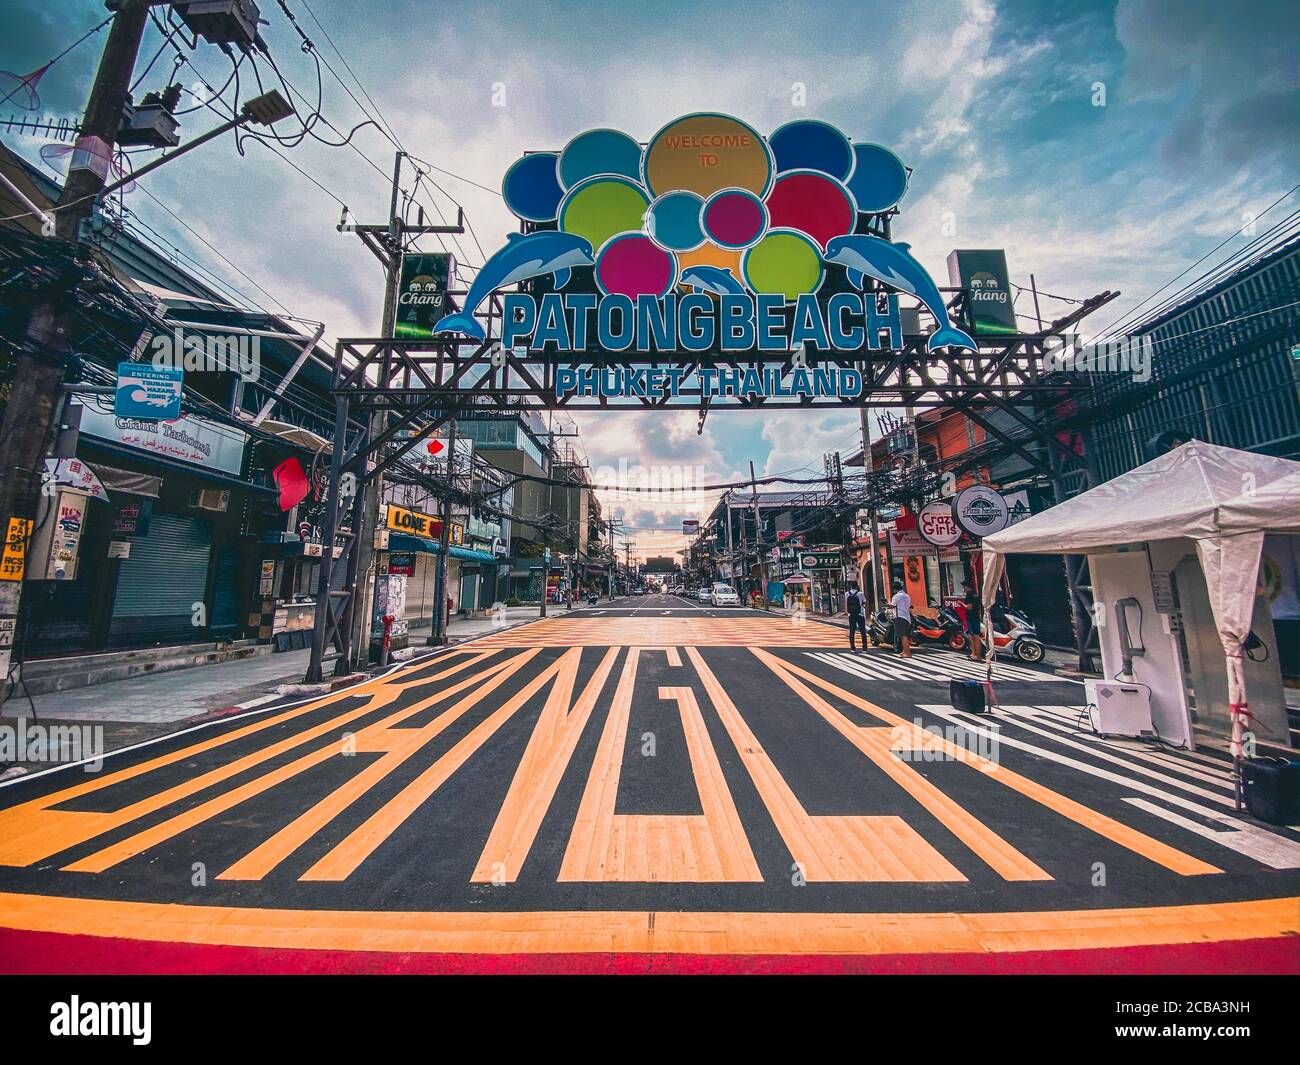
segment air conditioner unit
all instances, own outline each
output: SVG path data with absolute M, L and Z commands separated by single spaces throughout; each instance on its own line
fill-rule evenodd
M 228 508 L 230 496 L 230 490 L 210 489 L 203 489 L 192 494 L 191 505 L 200 509 L 218 512 L 225 512 Z

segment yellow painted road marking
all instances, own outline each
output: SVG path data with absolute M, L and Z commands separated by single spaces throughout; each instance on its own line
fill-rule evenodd
M 313 865 L 300 879 L 307 881 L 339 881 L 345 879 L 396 830 L 504 724 L 543 687 L 565 670 L 575 670 L 582 651 L 575 647 L 551 665 L 472 729 L 458 742 Z
M 993 953 L 1013 951 L 1138 947 L 1292 937 L 1300 966 L 1300 898 L 1121 909 L 996 913 L 786 913 L 637 911 L 413 912 L 277 909 L 131 902 L 0 893 L 0 928 L 165 942 L 268 948 L 433 953 L 523 954 L 583 952 L 742 954 L 848 954 Z
M 552 618 L 475 640 L 476 647 L 508 647 L 633 646 L 640 647 L 725 646 L 744 647 L 755 646 L 841 648 L 844 641 L 844 631 L 835 626 L 809 621 L 796 625 L 791 620 L 748 616 L 724 617 L 622 617 L 607 616 L 597 619 Z
M 615 648 L 609 648 L 575 706 L 570 704 L 576 669 L 565 674 L 554 686 L 531 737 L 471 878 L 472 882 L 514 883 L 525 861 L 599 695 L 607 680 L 619 651 Z
M 23 866 L 39 861 L 196 793 L 390 704 L 407 685 L 386 685 L 382 679 L 375 679 L 280 713 L 271 713 L 255 722 L 210 739 L 0 811 L 0 864 Z M 367 703 L 218 767 L 111 812 L 63 811 L 52 808 L 92 792 L 171 766 L 336 703 L 362 696 L 370 696 Z M 447 669 L 421 679 L 420 683 L 432 682 L 452 674 L 494 653 L 490 651 L 457 661 Z
M 807 813 L 695 647 L 686 650 L 778 830 L 808 882 L 835 881 L 862 882 L 873 881 L 963 881 L 967 878 L 901 818 L 892 816 L 815 816 Z
M 558 877 L 559 881 L 690 882 L 756 882 L 762 879 L 691 688 L 662 687 L 659 698 L 676 702 L 685 733 L 687 749 L 703 815 L 617 815 L 615 811 L 640 649 L 630 648 L 604 728 Z

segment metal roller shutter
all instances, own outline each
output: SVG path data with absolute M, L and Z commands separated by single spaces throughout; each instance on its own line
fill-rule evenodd
M 114 602 L 109 643 L 122 644 L 203 638 L 203 631 L 193 624 L 194 603 L 204 601 L 212 543 L 211 525 L 207 520 L 193 516 L 162 513 L 154 511 L 147 538 L 132 540 L 130 557 L 122 562 Z

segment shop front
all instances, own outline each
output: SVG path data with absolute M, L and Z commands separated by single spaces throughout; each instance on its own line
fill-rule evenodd
M 248 612 L 254 602 L 263 533 L 273 519 L 272 492 L 242 477 L 248 437 L 240 430 L 189 416 L 165 423 L 118 418 L 94 405 L 72 403 L 68 417 L 81 421 L 74 457 L 63 460 L 51 476 L 56 487 L 38 521 L 26 621 L 26 653 L 35 656 L 239 638 L 248 634 Z

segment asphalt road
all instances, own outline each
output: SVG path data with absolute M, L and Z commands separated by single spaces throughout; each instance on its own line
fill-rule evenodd
M 1122 967 L 1298 967 L 1300 832 L 1257 825 L 1234 814 L 1227 763 L 1217 755 L 1093 737 L 1078 728 L 1082 687 L 1041 670 L 999 664 L 993 681 L 1000 709 L 981 717 L 953 711 L 947 682 L 980 668 L 949 652 L 923 651 L 907 664 L 885 649 L 850 655 L 844 629 L 742 608 L 712 608 L 674 596 L 648 596 L 569 611 L 457 646 L 330 696 L 280 703 L 110 756 L 96 774 L 70 767 L 0 785 L 0 970 L 284 971 L 425 969 L 468 957 L 490 969 L 514 967 L 519 958 L 858 958 L 864 968 L 907 969 L 898 959 L 942 958 L 961 971 L 1008 959 L 1124 955 Z

